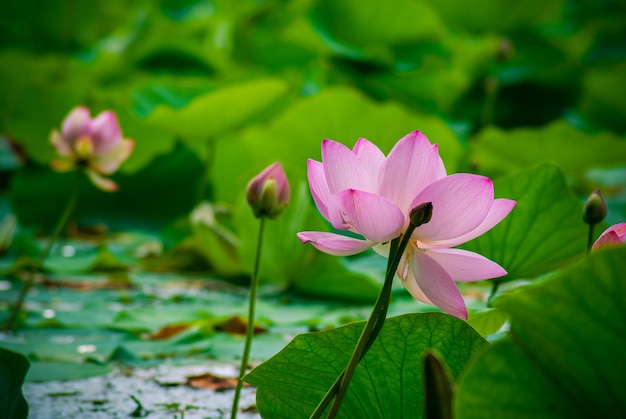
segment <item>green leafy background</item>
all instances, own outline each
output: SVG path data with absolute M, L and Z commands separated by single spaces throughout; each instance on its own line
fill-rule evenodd
M 606 221 L 595 227 L 594 239 L 609 225 L 626 221 L 626 11 L 620 2 L 545 0 L 514 3 L 497 0 L 479 2 L 404 0 L 381 2 L 294 0 L 165 0 L 72 2 L 27 0 L 0 3 L 0 77 L 4 86 L 0 101 L 0 321 L 4 322 L 22 284 L 23 273 L 43 247 L 69 195 L 75 174 L 55 174 L 48 166 L 55 154 L 48 137 L 75 105 L 84 104 L 96 113 L 109 108 L 117 113 L 124 135 L 135 140 L 135 151 L 113 178 L 121 187 L 117 194 L 102 193 L 81 177 L 79 204 L 64 234 L 52 251 L 20 317 L 16 336 L 0 335 L 0 346 L 26 355 L 31 365 L 27 380 L 71 379 L 105 373 L 120 364 L 149 365 L 162 359 L 238 361 L 244 336 L 232 326 L 245 317 L 247 289 L 259 226 L 245 202 L 245 186 L 251 178 L 275 160 L 282 162 L 292 187 L 292 201 L 285 215 L 267 225 L 261 270 L 262 288 L 253 360 L 279 362 L 293 336 L 329 329 L 366 318 L 384 275 L 385 260 L 369 251 L 352 258 L 332 258 L 300 244 L 294 233 L 305 230 L 331 231 L 312 204 L 306 183 L 306 159 L 320 159 L 321 140 L 330 138 L 352 146 L 360 136 L 370 139 L 386 153 L 404 134 L 419 128 L 438 146 L 448 171 L 477 173 L 493 177 L 496 196 L 518 201 L 510 216 L 488 233 L 462 246 L 499 262 L 509 273 L 499 280 L 459 285 L 470 309 L 469 326 L 494 345 L 483 353 L 455 340 L 465 359 L 438 348 L 458 383 L 455 407 L 467 417 L 582 416 L 592 407 L 624 409 L 617 396 L 624 385 L 608 365 L 620 365 L 622 304 L 617 286 L 625 265 L 618 250 L 601 252 L 585 259 L 587 227 L 581 220 L 582 204 L 590 192 L 600 187 L 609 207 Z M 415 301 L 396 283 L 389 315 L 438 310 Z M 249 377 L 259 383 L 259 407 L 263 410 L 279 406 L 262 387 L 273 379 L 265 366 Z M 390 321 L 389 337 L 394 322 L 438 318 L 438 330 L 471 330 L 439 313 Z M 394 348 L 413 357 L 419 383 L 421 352 Z M 330 333 L 354 332 L 361 326 L 354 324 Z M 579 400 L 589 401 L 588 407 L 573 410 Z M 355 393 L 371 384 L 358 382 Z M 15 363 L 14 377 L 24 376 Z

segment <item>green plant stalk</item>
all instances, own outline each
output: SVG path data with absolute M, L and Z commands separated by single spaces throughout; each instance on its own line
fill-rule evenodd
M 593 244 L 593 235 L 595 224 L 593 223 L 589 223 L 588 237 L 587 244 L 587 254 L 590 254 Z
M 399 263 L 415 226 L 411 223 L 403 236 L 397 238 L 392 241 L 384 283 L 381 291 L 369 318 L 363 330 L 347 366 L 335 381 L 309 418 L 313 419 L 320 418 L 323 413 L 336 395 L 336 397 L 329 413 L 328 418 L 334 418 L 337 414 L 344 398 L 357 365 L 367 352 L 379 334 L 383 326 L 388 309 L 393 281 Z
M 393 281 L 399 263 L 415 227 L 411 222 L 399 245 L 393 255 L 389 254 L 392 262 L 388 267 L 386 274 L 385 283 L 381 292 L 380 306 L 374 308 L 373 314 L 376 318 L 369 336 L 365 336 L 364 344 L 360 345 L 360 339 L 347 367 L 339 389 L 334 402 L 329 413 L 328 418 L 335 418 L 338 413 L 342 402 L 346 394 L 351 380 L 357 366 L 360 361 L 365 355 L 382 329 L 388 309 Z
M 381 310 L 386 306 L 383 302 L 385 298 L 390 299 L 387 295 L 390 292 L 397 263 L 395 264 L 395 268 L 391 269 L 394 264 L 395 255 L 397 254 L 398 244 L 401 238 L 397 238 L 391 241 L 390 255 L 386 271 L 385 280 L 383 287 L 368 321 L 365 326 L 354 352 L 357 352 L 360 343 L 365 342 L 364 348 L 361 352 L 361 360 L 374 341 L 378 333 L 373 333 L 377 330 L 379 331 L 382 326 L 380 319 Z M 320 418 L 323 413 L 338 392 L 347 370 L 347 366 L 337 378 L 309 418 L 313 419 Z M 379 328 L 375 327 L 380 324 Z
M 239 401 L 243 383 L 243 378 L 247 370 L 254 329 L 254 325 L 255 311 L 259 279 L 260 264 L 263 236 L 266 217 L 261 217 L 260 222 L 255 261 L 251 284 L 247 329 L 246 338 L 239 376 L 235 392 L 231 413 L 231 419 L 235 419 L 237 417 Z
M 75 207 L 78 200 L 79 190 L 79 184 L 81 172 L 77 170 L 75 183 L 72 194 L 64 211 L 56 224 L 55 229 L 47 244 L 42 250 L 39 256 L 35 262 L 27 272 L 25 283 L 20 292 L 17 300 L 4 327 L 5 330 L 12 330 L 15 322 L 20 312 L 29 291 L 33 285 L 37 274 L 68 221 Z

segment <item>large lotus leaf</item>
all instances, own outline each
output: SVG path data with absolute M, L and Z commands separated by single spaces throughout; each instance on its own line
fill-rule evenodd
M 357 368 L 339 414 L 343 418 L 365 417 L 392 418 L 408 417 L 423 418 L 423 356 L 427 350 L 436 350 L 448 366 L 453 376 L 457 377 L 470 359 L 485 347 L 485 340 L 463 321 L 442 313 L 410 314 L 387 319 L 381 333 Z M 308 418 L 333 382 L 346 365 L 364 325 L 362 322 L 323 332 L 299 335 L 279 353 L 253 370 L 244 380 L 257 387 L 257 405 L 262 416 L 276 418 Z
M 148 118 L 152 125 L 160 127 L 181 138 L 191 141 L 196 140 L 205 141 L 234 128 L 238 128 L 265 109 L 286 93 L 288 87 L 287 83 L 279 79 L 266 78 L 239 83 L 200 95 L 191 101 L 181 109 L 176 109 L 163 105 L 158 106 Z
M 338 2 L 330 0 L 325 0 L 317 3 L 313 11 L 314 20 L 317 28 L 325 39 L 333 49 L 342 54 L 358 58 L 364 58 L 372 53 L 378 55 L 384 52 L 385 45 L 406 43 L 411 41 L 436 38 L 443 32 L 443 28 L 436 14 L 428 4 L 406 0 L 394 0 L 383 2 L 377 2 L 365 3 L 354 0 Z M 365 47 L 368 52 L 358 51 L 359 47 Z M 415 24 L 416 16 L 419 16 L 419 24 Z M 402 9 L 402 13 L 397 12 Z
M 275 74 L 280 71 L 306 68 L 310 68 L 312 73 L 320 74 L 320 68 L 314 64 L 319 58 L 328 55 L 330 51 L 328 47 L 316 32 L 310 19 L 305 15 L 306 11 L 296 9 L 302 9 L 306 6 L 302 4 L 296 6 L 294 2 L 291 9 L 280 7 L 275 9 L 273 14 L 269 15 L 267 21 L 257 25 L 249 27 L 245 37 L 248 44 L 247 48 L 238 50 L 238 55 L 245 54 L 257 64 L 267 68 Z M 265 36 L 271 25 L 273 36 Z
M 493 36 L 486 36 L 480 39 L 456 35 L 448 35 L 440 41 L 401 46 L 394 49 L 395 56 L 394 71 L 381 71 L 363 75 L 355 75 L 355 79 L 361 81 L 364 89 L 374 92 L 378 96 L 400 99 L 418 109 L 426 109 L 438 112 L 449 112 L 453 105 L 475 83 L 483 83 L 485 67 L 492 61 L 498 50 L 500 39 Z M 473 110 L 462 108 L 462 115 Z
M 36 0 L 27 0 L 18 2 L 0 2 L 0 25 L 4 28 L 0 39 L 4 45 L 11 44 L 47 50 L 64 50 L 69 51 L 78 47 L 86 47 L 98 41 L 127 20 L 131 20 L 134 13 L 129 13 L 128 3 L 122 0 L 99 0 L 88 3 L 79 2 L 72 5 L 71 11 L 67 9 L 67 4 L 62 0 L 53 0 L 42 3 Z
M 493 229 L 474 240 L 467 243 L 463 247 L 481 254 L 497 262 L 508 271 L 507 279 L 531 278 L 558 268 L 584 253 L 587 239 L 588 227 L 582 220 L 582 205 L 569 189 L 560 170 L 552 165 L 540 165 L 498 180 L 494 182 L 496 196 L 516 200 L 517 204 L 509 215 Z
M 603 132 L 591 134 L 580 131 L 572 127 L 564 121 L 559 120 L 545 127 L 537 128 L 519 128 L 511 130 L 502 130 L 498 128 L 488 128 L 480 133 L 473 148 L 473 156 L 480 172 L 493 176 L 505 174 L 517 169 L 522 169 L 534 164 L 542 162 L 548 162 L 558 165 L 566 174 L 580 176 L 587 170 L 596 167 L 604 167 L 626 163 L 626 141 L 608 132 Z
M 531 27 L 536 24 L 556 21 L 562 12 L 563 0 L 554 0 L 544 1 L 536 0 L 513 3 L 503 0 L 486 0 L 469 2 L 461 0 L 443 0 L 435 2 L 429 2 L 438 13 L 442 20 L 450 25 L 454 25 L 475 32 L 492 32 L 507 33 L 523 27 Z
M 626 401 L 624 394 L 626 379 L 623 368 L 626 363 L 626 309 L 624 273 L 626 257 L 626 247 L 596 252 L 580 263 L 539 285 L 520 290 L 500 300 L 498 306 L 511 315 L 511 336 L 494 345 L 477 358 L 460 381 L 456 405 L 458 419 L 475 418 L 554 418 L 621 417 L 626 415 Z
M 159 3 L 158 7 L 147 7 L 146 16 L 137 27 L 126 53 L 129 58 L 138 60 L 140 65 L 153 72 L 171 71 L 177 73 L 211 74 L 220 69 L 229 69 L 230 60 L 236 43 L 235 36 L 239 34 L 239 25 L 245 25 L 247 19 L 260 13 L 259 9 L 266 11 L 268 4 L 250 0 L 245 0 L 234 2 L 194 0 L 167 0 Z
M 34 57 L 27 54 L 11 53 L 4 53 L 0 58 L 16 64 L 0 68 L 0 74 L 6 81 L 6 93 L 0 101 L 3 113 L 2 129 L 16 142 L 22 146 L 29 157 L 41 164 L 48 164 L 55 154 L 54 149 L 49 143 L 50 133 L 53 129 L 59 129 L 63 119 L 72 108 L 84 102 L 90 85 L 93 81 L 86 66 L 63 56 L 52 56 Z M 59 71 L 59 66 L 63 66 L 69 76 L 58 77 L 55 81 L 55 71 Z
M 146 118 L 155 110 L 157 106 L 167 106 L 177 109 L 181 109 L 196 97 L 216 88 L 216 82 L 208 79 L 204 76 L 198 75 L 177 74 L 177 76 L 156 74 L 150 77 L 141 78 L 131 85 L 132 95 L 133 100 L 132 105 L 133 113 L 142 118 Z
M 626 63 L 622 62 L 610 65 L 600 66 L 589 71 L 586 75 L 583 82 L 583 91 L 580 103 L 580 109 L 582 113 L 588 116 L 594 121 L 608 128 L 622 133 L 626 133 L 626 87 L 621 81 L 626 70 Z
M 145 121 L 141 121 L 137 117 L 127 110 L 124 109 L 117 112 L 119 123 L 125 138 L 129 138 L 134 140 L 135 146 L 131 155 L 120 167 L 120 173 L 131 175 L 150 164 L 156 158 L 161 155 L 174 152 L 176 144 L 176 138 L 171 134 Z
M 468 73 L 465 69 L 457 65 L 452 66 L 448 61 L 447 57 L 433 56 L 429 57 L 428 64 L 421 64 L 419 68 L 411 72 L 383 72 L 372 76 L 371 80 L 365 80 L 367 89 L 371 84 L 376 89 L 382 89 L 390 98 L 401 97 L 419 109 L 426 109 L 435 112 L 444 112 L 449 110 L 456 99 L 469 88 L 473 80 L 473 75 Z
M 208 42 L 202 42 L 203 35 L 210 39 L 214 30 L 208 18 L 199 15 L 198 24 L 183 23 L 174 21 L 165 16 L 159 8 L 152 8 L 147 17 L 136 29 L 134 36 L 124 52 L 127 59 L 135 61 L 137 65 L 152 73 L 161 73 L 172 72 L 182 74 L 208 75 L 213 73 L 221 58 L 218 54 L 210 54 L 209 50 L 212 45 Z

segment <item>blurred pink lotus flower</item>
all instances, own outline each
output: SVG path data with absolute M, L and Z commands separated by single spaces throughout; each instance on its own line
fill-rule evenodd
M 53 161 L 51 165 L 54 170 L 63 172 L 78 168 L 82 168 L 95 186 L 105 191 L 115 191 L 119 188 L 116 183 L 105 177 L 117 171 L 121 163 L 128 158 L 134 147 L 134 140 L 123 139 L 116 115 L 110 111 L 103 111 L 92 120 L 89 110 L 85 107 L 79 106 L 71 111 L 63 121 L 61 132 L 54 130 L 51 134 L 50 140 L 61 158 Z
M 432 203 L 432 219 L 415 229 L 397 270 L 397 274 L 409 292 L 420 301 L 437 306 L 446 312 L 460 318 L 467 318 L 467 308 L 455 281 L 470 282 L 503 276 L 507 272 L 496 263 L 474 252 L 451 248 L 473 239 L 489 230 L 510 213 L 517 202 L 507 199 L 494 199 L 493 183 L 489 178 L 471 174 L 447 174 L 436 145 L 432 145 L 423 133 L 416 130 L 399 140 L 387 157 L 373 144 L 364 138 L 359 139 L 352 150 L 340 143 L 325 139 L 322 144 L 322 162 L 308 160 L 308 177 L 311 193 L 319 211 L 336 229 L 345 230 L 361 235 L 364 239 L 324 232 L 300 232 L 297 237 L 304 243 L 310 243 L 320 251 L 333 255 L 352 255 L 369 248 L 386 257 L 389 253 L 389 241 L 400 236 L 408 228 L 410 211 L 421 204 Z
M 595 242 L 592 247 L 592 251 L 595 251 L 599 249 L 612 247 L 619 246 L 626 243 L 626 223 L 621 223 L 612 226 L 606 229 L 599 237 Z
M 247 187 L 246 194 L 247 200 L 257 218 L 266 216 L 271 219 L 275 219 L 287 208 L 290 198 L 290 187 L 281 163 L 277 162 L 269 166 L 251 180 Z

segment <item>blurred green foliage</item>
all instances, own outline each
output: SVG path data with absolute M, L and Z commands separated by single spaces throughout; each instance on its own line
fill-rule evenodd
M 38 173 L 53 190 L 62 180 L 34 166 L 46 166 L 54 154 L 47 137 L 74 105 L 85 104 L 96 112 L 107 108 L 118 112 L 125 135 L 138 141 L 135 153 L 122 169 L 122 190 L 147 188 L 138 172 L 155 170 L 183 144 L 206 166 L 197 172 L 186 169 L 192 162 L 184 157 L 170 163 L 168 176 L 183 188 L 192 183 L 197 193 L 185 192 L 194 199 L 161 199 L 149 212 L 162 225 L 188 212 L 202 199 L 235 201 L 246 180 L 273 159 L 282 159 L 295 183 L 304 178 L 304 158 L 318 158 L 318 143 L 327 136 L 351 145 L 361 135 L 387 148 L 404 133 L 419 128 L 439 144 L 449 169 L 471 170 L 498 176 L 531 162 L 556 159 L 568 173 L 580 180 L 587 168 L 623 164 L 623 135 L 625 131 L 624 72 L 626 58 L 624 5 L 616 1 L 526 1 L 513 6 L 501 0 L 484 0 L 479 2 L 402 0 L 363 4 L 357 1 L 268 0 L 258 1 L 183 0 L 141 1 L 98 1 L 87 4 L 71 0 L 29 1 L 1 5 L 0 73 L 5 89 L 0 100 L 0 131 L 19 148 L 27 163 L 20 171 Z M 56 208 L 32 214 L 16 205 L 16 214 L 24 224 L 50 228 Z M 116 223 L 116 217 L 98 209 L 107 206 L 105 196 L 89 196 L 94 205 L 80 208 L 79 215 Z M 41 193 L 23 184 L 18 175 L 7 191 L 18 200 L 38 199 Z M 123 197 L 129 208 L 140 204 L 151 191 Z M 160 197 L 170 196 L 175 188 L 160 184 Z M 462 154 L 461 147 L 468 139 L 475 152 Z M 125 216 L 130 223 L 144 218 L 131 212 Z
M 509 273 L 505 280 L 537 279 L 568 266 L 582 256 L 586 239 L 580 204 L 593 189 L 601 188 L 609 207 L 608 224 L 626 221 L 626 3 L 613 0 L 530 0 L 514 3 L 501 0 L 394 0 L 375 2 L 348 0 L 96 0 L 25 0 L 0 3 L 0 226 L 4 244 L 0 249 L 0 269 L 9 277 L 28 265 L 63 209 L 72 183 L 72 174 L 56 174 L 48 166 L 54 154 L 48 136 L 74 106 L 84 104 L 96 113 L 109 108 L 117 113 L 124 135 L 137 143 L 133 154 L 114 177 L 121 191 L 106 195 L 82 180 L 79 204 L 66 238 L 54 250 L 43 268 L 53 276 L 71 275 L 68 281 L 46 286 L 60 289 L 58 296 L 45 287 L 19 322 L 30 334 L 27 339 L 32 357 L 46 355 L 30 371 L 36 379 L 104 372 L 108 361 L 202 353 L 217 357 L 240 352 L 241 338 L 224 333 L 214 333 L 216 321 L 244 311 L 243 299 L 227 300 L 228 292 L 203 291 L 196 299 L 182 294 L 165 298 L 151 291 L 169 283 L 136 271 L 174 272 L 245 283 L 251 269 L 257 225 L 244 200 L 246 182 L 272 162 L 281 160 L 292 186 L 293 200 L 286 214 L 268 227 L 261 272 L 264 282 L 304 295 L 370 303 L 377 294 L 385 260 L 367 253 L 361 258 L 332 258 L 297 242 L 296 231 L 330 229 L 317 213 L 306 187 L 306 159 L 320 159 L 320 142 L 327 137 L 352 146 L 360 136 L 370 139 L 385 152 L 404 134 L 419 128 L 438 146 L 448 171 L 476 172 L 495 178 L 496 196 L 518 200 L 517 208 L 499 227 L 465 246 L 500 262 Z M 270 294 L 261 310 L 264 325 L 275 329 L 255 341 L 262 359 L 284 344 L 282 326 L 305 330 L 335 326 L 364 316 L 360 310 L 328 314 L 329 306 L 276 304 L 281 294 Z M 42 361 L 66 361 L 67 347 L 49 345 L 56 327 L 73 328 L 75 344 L 98 345 L 98 351 L 79 373 Z M 514 302 L 487 312 L 482 301 L 471 303 L 470 323 L 485 336 L 495 333 L 505 321 Z M 141 335 L 184 323 L 186 332 L 158 342 Z M 395 300 L 396 313 L 424 309 L 418 303 Z M 108 283 L 86 286 L 94 272 L 106 273 Z M 487 355 L 498 358 L 499 351 L 520 352 L 509 341 Z M 0 308 L 15 300 L 15 286 L 0 299 Z M 83 304 L 76 310 L 61 309 L 59 300 Z M 53 319 L 42 316 L 46 306 L 57 310 Z M 299 320 L 284 326 L 280 320 L 291 315 Z M 91 289 L 92 295 L 77 293 L 72 287 Z M 14 342 L 7 345 L 24 353 L 28 350 Z M 539 391 L 550 395 L 549 382 Z
M 82 103 L 96 112 L 110 108 L 117 113 L 125 136 L 136 140 L 135 151 L 113 179 L 121 185 L 120 193 L 106 195 L 84 181 L 74 221 L 80 226 L 106 225 L 113 231 L 122 229 L 145 230 L 161 235 L 166 253 L 148 264 L 151 269 L 211 270 L 216 274 L 235 278 L 248 273 L 255 229 L 242 200 L 246 182 L 271 162 L 281 161 L 295 190 L 306 181 L 306 159 L 319 159 L 321 139 L 330 138 L 352 145 L 360 136 L 372 140 L 386 153 L 403 134 L 418 128 L 437 144 L 449 172 L 470 171 L 494 177 L 513 176 L 496 194 L 520 200 L 514 236 L 524 233 L 541 207 L 539 195 L 519 190 L 516 172 L 547 161 L 565 172 L 565 182 L 527 175 L 526 185 L 555 192 L 550 197 L 567 196 L 569 186 L 580 199 L 597 187 L 602 187 L 610 209 L 609 220 L 626 219 L 626 180 L 621 176 L 626 165 L 626 96 L 623 92 L 626 61 L 626 14 L 622 3 L 560 0 L 526 1 L 513 6 L 501 0 L 483 0 L 478 2 L 403 0 L 362 4 L 358 1 L 266 0 L 259 1 L 191 0 L 96 1 L 87 5 L 73 0 L 52 0 L 43 4 L 29 0 L 0 5 L 0 76 L 5 87 L 0 100 L 0 128 L 3 157 L 0 168 L 2 213 L 14 212 L 23 233 L 49 232 L 63 207 L 72 175 L 54 173 L 47 167 L 54 154 L 48 138 L 71 108 Z M 339 262 L 318 256 L 311 247 L 301 248 L 293 233 L 307 229 L 324 229 L 305 191 L 297 194 L 292 211 L 270 232 L 264 264 L 265 278 L 311 294 L 348 295 L 337 287 L 311 286 L 308 272 L 329 276 Z M 540 212 L 542 230 L 564 226 L 556 218 L 570 219 L 570 236 L 576 231 L 573 203 L 566 214 Z M 546 261 L 529 263 L 520 273 L 513 265 L 512 277 L 535 274 L 560 266 Z M 191 212 L 203 208 L 220 209 L 199 224 Z M 505 265 L 517 257 L 510 252 L 501 259 Z M 536 247 L 537 238 L 525 241 L 527 250 Z M 287 253 L 292 267 L 280 265 Z

